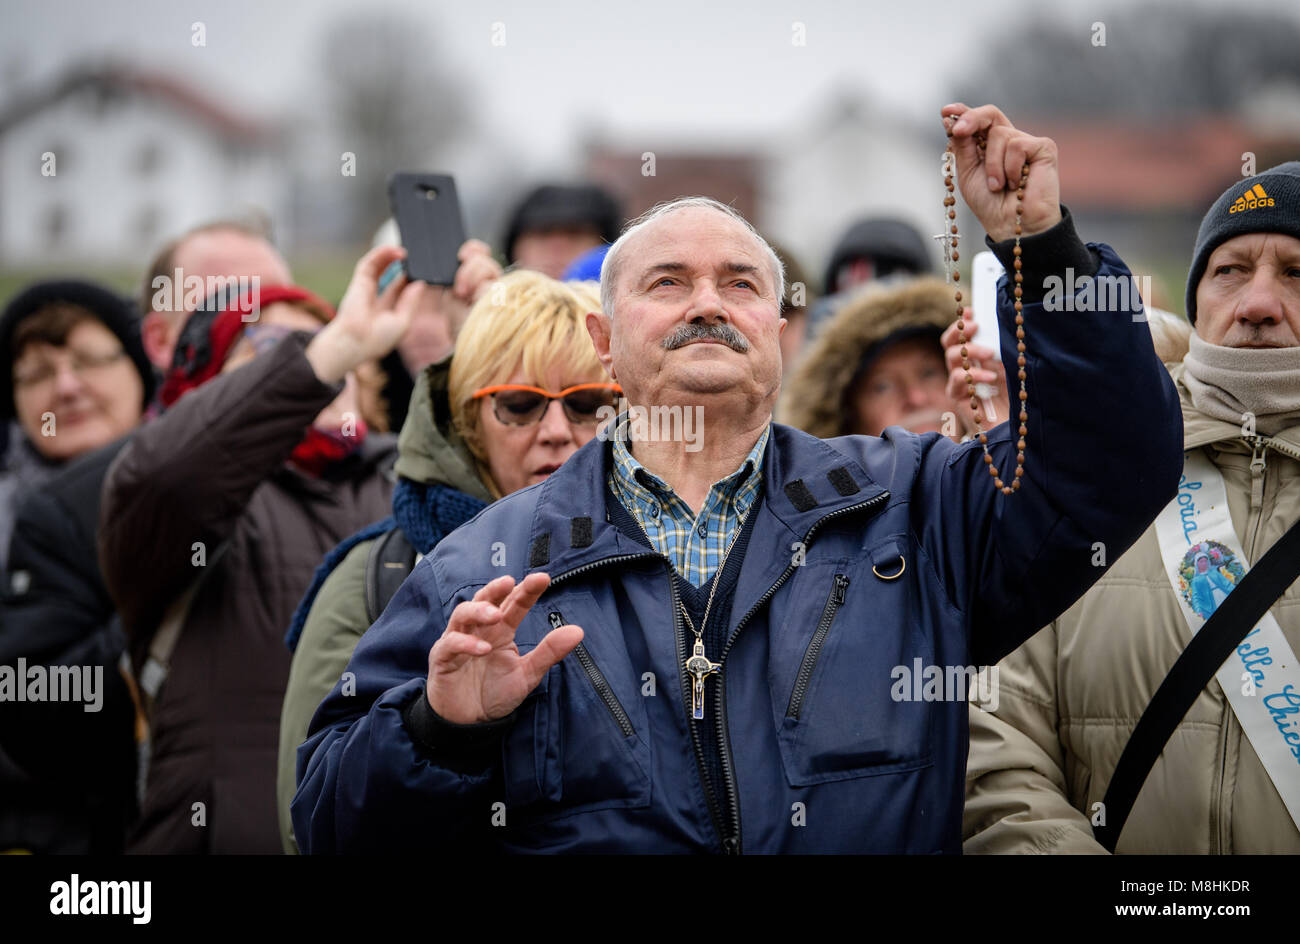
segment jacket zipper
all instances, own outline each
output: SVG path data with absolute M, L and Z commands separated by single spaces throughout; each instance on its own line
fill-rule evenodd
M 1252 454 L 1250 463 L 1251 481 L 1251 489 L 1250 512 L 1252 518 L 1259 512 L 1259 518 L 1251 532 L 1251 540 L 1252 546 L 1257 535 L 1259 520 L 1262 520 L 1262 505 L 1266 472 L 1266 458 L 1267 444 L 1264 437 L 1256 436 L 1245 439 L 1252 446 Z
M 849 580 L 844 574 L 835 574 L 833 585 L 817 627 L 808 646 L 798 673 L 786 714 L 788 718 L 798 719 L 804 698 L 823 645 L 833 622 L 839 606 L 843 604 Z
M 683 709 L 691 739 L 700 781 L 703 786 L 710 815 L 715 831 L 722 841 L 723 850 L 727 852 L 727 832 L 724 826 L 724 820 L 717 794 L 708 772 L 700 735 L 692 719 L 692 698 L 691 683 L 683 671 L 687 653 L 684 626 L 681 617 L 681 603 L 672 563 L 665 557 L 670 588 L 674 623 L 674 633 L 678 656 L 677 663 L 683 703 Z M 719 675 L 719 688 L 721 683 Z
M 635 732 L 628 716 L 608 682 L 599 669 L 583 643 L 579 643 L 574 652 L 592 684 L 625 737 L 632 736 Z M 563 616 L 557 611 L 551 611 L 548 616 L 553 629 L 564 625 Z
M 720 673 L 715 691 L 715 723 L 721 757 L 729 820 L 735 830 L 729 835 L 724 834 L 723 851 L 730 854 L 740 854 L 743 848 L 739 802 L 726 715 L 726 688 L 725 659 L 740 632 L 753 616 L 765 605 L 797 568 L 792 562 L 775 582 L 741 619 L 731 633 L 718 660 L 724 667 Z M 873 498 L 831 513 L 813 522 L 802 541 L 805 551 L 809 547 L 816 532 L 827 522 L 836 518 L 874 508 L 888 501 L 890 493 L 886 491 Z
M 707 768 L 698 731 L 689 721 L 691 710 L 691 690 L 681 668 L 684 663 L 684 645 L 685 633 L 680 613 L 681 609 L 680 597 L 674 576 L 675 572 L 672 563 L 665 555 L 655 552 L 615 556 L 586 564 L 552 578 L 548 590 L 574 576 L 614 564 L 646 559 L 656 559 L 663 562 L 665 566 L 670 590 L 675 637 L 679 656 L 677 663 L 685 714 L 687 718 L 698 774 L 705 793 L 706 803 L 717 835 L 724 838 L 724 850 L 726 833 L 723 827 L 724 822 L 716 793 L 707 774 Z

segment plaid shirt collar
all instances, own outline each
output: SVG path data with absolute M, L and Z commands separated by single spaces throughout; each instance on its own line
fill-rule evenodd
M 609 485 L 618 499 L 640 524 L 653 545 L 670 559 L 679 573 L 697 587 L 708 581 L 718 566 L 740 524 L 759 495 L 762 484 L 762 464 L 771 429 L 770 421 L 753 447 L 735 472 L 713 484 L 699 513 L 695 514 L 667 483 L 649 471 L 630 454 L 623 436 L 614 433 L 609 479 Z M 621 433 L 627 417 L 618 417 L 612 428 Z

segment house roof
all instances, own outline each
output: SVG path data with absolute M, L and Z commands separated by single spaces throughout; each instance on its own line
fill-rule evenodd
M 20 123 L 72 95 L 88 90 L 108 97 L 116 95 L 152 99 L 172 108 L 206 125 L 219 135 L 238 143 L 253 144 L 265 142 L 274 136 L 274 127 L 270 124 L 239 113 L 172 75 L 119 64 L 84 66 L 67 71 L 46 85 L 5 104 L 0 110 L 0 136 Z
M 1259 172 L 1300 151 L 1300 134 L 1260 133 L 1236 116 L 1208 115 L 1156 123 L 1131 119 L 1017 119 L 1017 126 L 1054 140 L 1060 154 L 1063 203 L 1080 210 L 1148 212 L 1191 209 L 1201 213 L 1229 184 L 1241 179 L 1244 153 L 1255 153 Z

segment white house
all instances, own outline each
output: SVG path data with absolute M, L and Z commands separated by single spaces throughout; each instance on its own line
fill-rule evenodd
M 913 224 L 926 238 L 941 232 L 944 190 L 940 168 L 946 139 L 936 113 L 931 128 L 855 96 L 846 94 L 823 105 L 766 150 L 758 213 L 765 231 L 794 249 L 819 277 L 839 236 L 855 221 L 872 216 L 891 216 Z M 931 251 L 936 270 L 940 264 L 940 247 L 936 240 Z M 974 232 L 964 215 L 958 219 L 963 234 Z
M 204 220 L 257 213 L 269 215 L 282 246 L 288 236 L 291 181 L 273 127 L 236 114 L 174 78 L 121 66 L 74 69 L 48 85 L 0 106 L 0 267 L 59 264 L 108 265 L 129 263 L 143 268 L 164 239 Z

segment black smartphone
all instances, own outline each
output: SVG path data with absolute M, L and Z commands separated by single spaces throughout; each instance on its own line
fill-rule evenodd
M 403 245 L 407 251 L 406 270 L 409 278 L 432 284 L 452 285 L 459 263 L 456 255 L 466 236 L 454 180 L 450 175 L 397 172 L 391 175 L 388 181 L 389 204 L 400 231 Z

